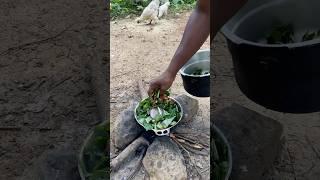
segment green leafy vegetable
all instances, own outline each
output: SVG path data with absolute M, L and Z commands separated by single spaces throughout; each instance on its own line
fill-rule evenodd
M 181 110 L 173 100 L 169 98 L 170 93 L 167 91 L 162 94 L 161 94 L 159 90 L 155 92 L 151 95 L 151 96 L 140 102 L 138 107 L 136 111 L 137 117 L 141 125 L 143 125 L 146 130 L 150 130 L 155 129 L 159 130 L 168 128 L 176 124 L 176 123 L 179 119 L 181 115 Z M 152 117 L 151 116 L 150 111 L 153 109 L 158 109 L 157 114 L 156 116 Z
M 204 70 L 200 68 L 196 68 L 193 72 L 192 75 L 204 75 L 209 74 L 209 72 Z
M 295 41 L 293 40 L 294 34 L 293 25 L 291 24 L 286 24 L 288 25 L 275 26 L 269 35 L 267 35 L 267 43 L 270 44 L 283 44 L 292 43 Z
M 268 34 L 266 38 L 268 44 L 281 44 L 294 43 L 294 29 L 292 24 L 288 24 L 284 25 L 280 25 L 276 26 L 272 29 L 271 33 Z M 312 40 L 320 37 L 320 30 L 312 32 L 307 31 L 302 37 L 301 40 L 301 42 Z
M 302 38 L 303 43 L 305 41 L 307 41 L 312 40 L 316 38 L 319 38 L 320 36 L 320 30 L 316 32 L 312 32 L 310 33 L 309 31 L 304 34 Z
M 192 74 L 193 75 L 202 75 L 203 71 L 202 69 L 198 68 L 199 69 L 195 69 Z
M 211 164 L 213 164 L 211 172 L 213 174 L 211 174 L 214 180 L 224 180 L 226 176 L 228 169 L 229 169 L 228 164 L 229 161 L 228 156 L 228 149 L 224 142 L 222 140 L 218 135 L 217 133 L 213 132 L 213 134 L 211 137 L 211 144 L 213 145 L 213 149 L 211 151 Z
M 109 124 L 105 125 L 100 125 L 95 128 L 92 137 L 85 146 L 83 154 L 83 158 L 81 161 L 82 167 L 85 171 L 85 177 L 86 175 L 89 180 L 102 180 L 106 179 L 109 172 L 108 168 L 109 160 L 108 144 L 109 138 L 109 133 L 108 128 L 109 130 Z

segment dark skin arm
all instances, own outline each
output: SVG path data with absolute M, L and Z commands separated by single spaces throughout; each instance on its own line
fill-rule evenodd
M 195 9 L 191 15 L 186 26 L 182 39 L 168 67 L 162 74 L 150 82 L 149 90 L 148 91 L 149 95 L 155 90 L 160 89 L 162 93 L 166 90 L 170 88 L 179 70 L 200 48 L 209 36 L 210 32 L 210 28 L 213 30 L 213 37 L 214 37 L 223 24 L 244 4 L 246 0 L 218 0 L 214 0 L 213 4 L 210 5 L 210 0 L 198 0 L 197 4 Z M 213 21 L 210 27 L 210 7 L 215 11 Z M 220 2 L 216 5 L 216 1 Z
M 213 4 L 211 4 L 213 8 L 212 9 L 213 23 L 211 23 L 211 28 L 213 31 L 211 35 L 214 37 L 223 25 L 244 5 L 247 1 L 248 0 L 213 0 Z

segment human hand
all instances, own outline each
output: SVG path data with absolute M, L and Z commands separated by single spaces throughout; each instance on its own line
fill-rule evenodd
M 161 95 L 162 94 L 171 87 L 172 84 L 175 78 L 176 74 L 172 73 L 168 71 L 165 71 L 159 76 L 151 81 L 149 87 L 148 91 L 149 97 L 154 91 L 159 90 L 160 90 Z

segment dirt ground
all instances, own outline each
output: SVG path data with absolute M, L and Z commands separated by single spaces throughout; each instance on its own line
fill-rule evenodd
M 159 75 L 168 65 L 179 43 L 188 18 L 191 12 L 185 12 L 185 13 L 173 16 L 166 19 L 161 19 L 159 24 L 154 26 L 139 24 L 135 23 L 134 19 L 127 19 L 112 21 L 111 23 L 110 40 L 111 38 L 110 54 L 111 58 L 110 63 L 110 81 L 111 123 L 111 130 L 115 120 L 121 111 L 123 111 L 129 104 L 131 100 L 140 100 L 137 83 L 139 79 L 143 80 L 147 82 Z M 171 88 L 171 90 L 173 95 L 182 94 L 187 94 L 183 87 L 182 80 L 179 73 Z M 202 110 L 205 117 L 209 118 L 209 98 L 197 98 L 200 102 L 200 109 Z M 208 48 L 210 47 L 208 40 L 201 49 Z
M 301 114 L 299 115 L 295 114 L 281 113 L 269 110 L 261 106 L 256 104 L 243 95 L 238 87 L 234 77 L 232 60 L 225 40 L 220 33 L 214 40 L 213 59 L 212 69 L 215 73 L 216 77 L 213 82 L 213 87 L 212 106 L 216 106 L 216 111 L 233 103 L 237 103 L 242 105 L 278 121 L 284 126 L 284 132 L 285 142 L 281 153 L 275 163 L 274 168 L 268 175 L 269 179 L 280 180 L 318 180 L 320 176 L 320 126 L 320 113 Z
M 103 49 L 107 41 L 106 24 L 104 13 L 106 5 L 103 1 L 87 0 L 74 1 L 70 0 L 57 0 L 53 1 L 35 0 L 26 1 L 14 0 L 1 0 L 0 21 L 0 143 L 0 179 L 14 180 L 22 176 L 25 169 L 33 165 L 39 156 L 48 151 L 64 146 L 69 146 L 70 151 L 78 152 L 83 141 L 92 127 L 101 121 L 98 111 L 96 100 L 96 92 L 93 86 L 92 69 L 94 63 L 101 64 L 106 62 L 107 53 Z M 94 69 L 95 72 L 103 69 Z
M 160 20 L 159 24 L 153 26 L 136 23 L 133 18 L 111 21 L 111 32 L 110 36 L 111 42 L 110 47 L 111 49 L 110 54 L 111 58 L 110 63 L 110 86 L 111 130 L 113 130 L 114 124 L 120 113 L 129 106 L 131 101 L 140 99 L 137 81 L 140 79 L 147 82 L 159 75 L 168 65 L 180 41 L 187 21 L 190 14 L 190 12 L 185 12 L 181 14 L 170 15 L 170 16 Z M 199 102 L 199 109 L 198 116 L 201 116 L 199 123 L 200 124 L 202 120 L 209 130 L 210 102 L 210 98 L 196 98 Z M 181 76 L 178 74 L 171 88 L 172 95 L 185 94 L 191 96 L 184 90 L 182 82 Z M 208 40 L 201 49 L 208 48 L 210 47 Z M 206 167 L 209 162 L 209 158 L 207 158 L 208 163 L 203 165 Z

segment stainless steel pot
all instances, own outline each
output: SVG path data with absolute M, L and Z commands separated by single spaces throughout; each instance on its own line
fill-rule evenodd
M 181 104 L 173 98 L 171 97 L 169 97 L 170 99 L 176 103 L 180 111 L 180 117 L 176 124 L 168 128 L 159 130 L 153 129 L 151 130 L 154 131 L 157 136 L 169 136 L 170 132 L 170 129 L 174 127 L 180 122 L 183 117 L 183 110 Z M 135 108 L 134 113 L 135 119 L 139 125 L 140 124 L 143 128 L 143 126 L 138 120 L 137 115 L 136 111 L 137 113 L 137 108 L 139 107 L 139 103 Z M 146 98 L 141 101 L 143 101 L 148 98 Z

